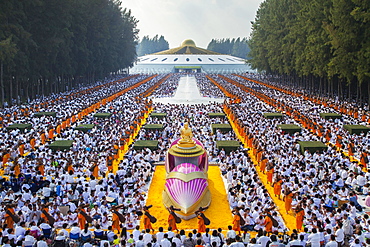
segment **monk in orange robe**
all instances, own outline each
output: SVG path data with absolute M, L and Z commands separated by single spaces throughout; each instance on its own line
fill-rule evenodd
M 361 166 L 362 164 L 365 168 L 368 162 L 368 157 L 367 152 L 362 152 L 360 159 Z
M 30 141 L 30 145 L 33 150 L 35 149 L 35 146 L 36 142 L 35 138 L 32 138 Z
M 46 138 L 45 133 L 42 133 L 40 136 L 41 140 L 41 143 L 44 144 L 46 143 Z
M 99 174 L 99 166 L 96 164 L 92 165 L 94 166 L 93 169 L 92 175 L 96 178 L 98 178 Z
M 37 169 L 41 174 L 43 177 L 45 174 L 45 168 L 43 164 L 41 162 L 37 167 Z
M 197 218 L 198 232 L 201 233 L 206 231 L 206 228 L 203 217 L 201 216 L 201 212 L 198 212 L 197 214 Z
M 264 175 L 266 167 L 268 160 L 267 158 L 263 158 L 261 162 L 260 169 L 260 170 Z
M 17 178 L 18 178 L 21 172 L 20 171 L 20 166 L 17 162 L 14 166 L 14 173 Z
M 53 139 L 54 137 L 54 129 L 50 129 L 48 133 L 48 137 L 49 139 Z
M 86 220 L 84 216 L 80 213 L 78 213 L 78 222 L 81 230 L 83 230 L 85 226 L 86 222 Z M 80 208 L 79 210 L 84 212 L 86 213 L 85 209 L 81 207 Z
M 285 194 L 284 201 L 285 201 L 285 205 L 286 213 L 288 214 L 292 207 L 293 194 L 292 191 L 291 192 L 289 188 L 288 188 Z
M 342 137 L 339 135 L 337 135 L 336 144 L 335 144 L 337 148 L 341 148 L 342 147 L 341 140 L 342 142 Z
M 170 213 L 168 217 L 168 222 L 169 228 L 170 226 L 172 230 L 178 230 L 175 219 L 175 217 Z
M 299 232 L 302 229 L 304 217 L 304 212 L 303 208 L 302 208 L 299 206 L 297 206 L 296 211 L 296 227 Z
M 47 213 L 49 213 L 49 205 L 50 205 L 48 202 L 46 205 L 45 203 L 42 207 L 42 210 L 46 212 Z M 41 218 L 42 218 L 46 221 L 44 222 L 49 222 L 48 218 L 47 217 L 44 213 L 41 213 Z
M 148 205 L 150 206 L 144 206 L 144 213 L 143 217 L 144 227 L 146 229 L 151 229 L 153 232 L 154 230 L 151 223 L 149 216 L 150 215 L 149 211 L 150 210 L 148 209 L 152 207 L 152 205 Z
M 56 128 L 56 131 L 59 135 L 61 132 L 61 125 L 58 125 Z
M 231 228 L 235 231 L 238 231 L 240 235 L 241 228 L 240 219 L 241 221 L 240 216 L 237 210 L 234 210 L 233 213 L 234 214 L 233 217 L 233 223 L 232 221 L 233 227 Z
M 266 172 L 267 178 L 267 183 L 272 184 L 272 180 L 273 176 L 274 168 L 270 167 L 267 169 L 267 174 Z
M 266 215 L 264 221 L 265 219 L 264 225 L 265 223 L 265 231 L 268 233 L 272 233 L 272 228 L 273 224 L 271 219 L 270 217 Z
M 23 144 L 22 143 L 19 147 L 19 155 L 23 156 L 24 155 L 25 145 Z
M 3 164 L 5 164 L 9 161 L 10 155 L 10 153 L 7 153 L 3 155 Z
M 112 229 L 114 230 L 118 230 L 119 233 L 120 231 L 120 222 L 119 218 L 117 214 L 113 212 L 112 221 Z
M 348 154 L 349 156 L 353 156 L 354 154 L 354 146 L 352 142 L 349 142 L 348 145 Z
M 10 214 L 6 213 L 4 219 L 5 217 L 5 223 L 7 224 L 8 228 L 9 228 L 13 229 L 14 227 L 14 221 L 12 217 L 11 218 Z M 11 213 L 14 215 L 15 213 L 15 211 L 12 205 L 9 205 L 5 207 L 7 207 L 7 208 L 10 212 Z
M 277 196 L 280 200 L 281 191 L 282 179 L 281 181 L 280 177 L 278 177 L 276 183 L 275 181 L 273 185 L 274 189 L 274 193 L 276 197 Z
M 68 163 L 70 164 L 67 164 L 67 173 L 73 172 L 71 173 L 73 174 L 74 173 L 74 169 L 72 165 L 73 164 Z

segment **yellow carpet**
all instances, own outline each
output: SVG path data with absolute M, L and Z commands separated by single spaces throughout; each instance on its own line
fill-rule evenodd
M 209 209 L 205 211 L 205 215 L 210 219 L 211 223 L 208 227 L 211 229 L 221 228 L 226 230 L 228 225 L 231 225 L 232 221 L 232 216 L 227 198 L 225 189 L 220 170 L 218 166 L 210 166 L 208 171 L 209 183 L 209 187 L 212 197 L 212 201 Z M 157 166 L 155 171 L 149 191 L 147 202 L 147 205 L 154 205 L 150 210 L 150 213 L 157 218 L 157 222 L 152 227 L 157 230 L 161 226 L 166 229 L 168 226 L 168 212 L 162 204 L 162 192 L 164 188 L 166 172 L 164 166 Z M 191 229 L 197 229 L 197 218 L 192 219 L 187 221 L 182 220 L 182 223 L 178 224 L 178 228 L 186 230 Z M 141 229 L 143 229 L 143 222 L 141 222 Z
M 259 171 L 259 167 L 257 165 L 257 161 L 253 154 L 252 155 L 252 151 L 249 151 L 249 156 L 251 157 L 256 169 L 260 179 L 264 185 L 267 189 L 270 196 L 277 207 L 279 212 L 282 217 L 287 228 L 291 231 L 296 228 L 296 220 L 293 212 L 291 210 L 287 215 L 285 208 L 285 202 L 281 199 L 283 199 L 283 195 L 280 196 L 281 200 L 278 199 L 278 197 L 275 197 L 273 187 L 269 184 L 267 184 L 267 175 Z
M 118 152 L 119 154 L 118 159 L 114 159 L 113 162 L 113 169 L 114 175 L 118 169 L 118 167 L 119 163 L 123 160 L 124 156 L 127 152 L 129 148 L 130 145 L 133 144 L 142 126 L 145 125 L 146 121 L 150 114 L 153 110 L 153 108 L 149 108 L 145 114 L 144 117 L 139 124 L 138 127 L 134 133 L 133 137 L 129 139 L 128 143 L 126 143 L 123 150 L 119 150 Z

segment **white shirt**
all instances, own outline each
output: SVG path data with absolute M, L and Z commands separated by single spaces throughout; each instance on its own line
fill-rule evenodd
M 48 247 L 47 243 L 45 241 L 41 240 L 37 242 L 37 247 Z
M 330 241 L 324 246 L 327 247 L 338 247 L 338 243 L 335 241 Z
M 143 236 L 143 240 L 145 244 L 147 244 L 151 242 L 152 240 L 152 235 L 149 233 L 145 233 Z
M 226 237 L 229 238 L 235 239 L 236 237 L 236 232 L 233 230 L 228 230 Z
M 157 242 L 160 243 L 160 242 L 163 238 L 164 234 L 164 232 L 160 232 L 156 233 Z
M 308 240 L 311 244 L 312 247 L 320 247 L 320 234 L 318 233 L 313 233 L 308 236 Z
M 339 228 L 341 229 L 338 229 L 335 233 L 336 237 L 336 241 L 339 242 L 343 242 L 344 238 L 344 233 L 343 229 Z
M 16 237 L 22 236 L 22 239 L 25 235 L 26 230 L 22 227 L 21 226 L 17 226 L 15 229 L 15 233 Z
M 167 238 L 163 238 L 165 239 L 162 239 L 160 245 L 161 243 L 161 247 L 171 247 L 171 243 Z

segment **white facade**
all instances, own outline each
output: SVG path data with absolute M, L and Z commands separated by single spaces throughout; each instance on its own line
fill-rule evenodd
M 253 70 L 247 65 L 245 60 L 234 56 L 221 54 L 217 55 L 211 54 L 152 54 L 139 57 L 135 65 L 130 71 L 132 73 L 146 73 L 164 73 L 179 72 L 175 70 L 183 67 L 183 68 L 191 70 L 192 67 L 199 69 L 200 68 L 201 72 L 208 73 L 237 73 L 252 72 Z

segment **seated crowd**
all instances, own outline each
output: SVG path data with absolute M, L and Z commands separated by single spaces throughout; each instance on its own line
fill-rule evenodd
M 102 105 L 96 112 L 113 113 L 111 118 L 94 118 L 91 112 L 60 132 L 53 132 L 54 140 L 74 140 L 71 149 L 66 151 L 53 151 L 47 147 L 50 141 L 43 143 L 36 135 L 43 131 L 48 135 L 51 125 L 56 126 L 59 120 L 50 117 L 32 118 L 32 113 L 23 118 L 9 116 L 1 123 L 5 126 L 17 122 L 32 122 L 33 130 L 22 133 L 18 130 L 9 131 L 1 129 L 3 152 L 2 166 L 0 218 L 3 222 L 1 237 L 2 244 L 6 246 L 34 246 L 43 247 L 51 243 L 63 245 L 68 241 L 74 245 L 127 246 L 244 246 L 257 247 L 282 246 L 317 246 L 340 247 L 347 245 L 358 247 L 367 245 L 370 234 L 370 218 L 364 212 L 359 196 L 368 195 L 370 173 L 363 172 L 358 163 L 331 146 L 325 152 L 300 152 L 298 141 L 309 140 L 321 140 L 325 138 L 313 134 L 306 129 L 292 135 L 283 132 L 276 127 L 280 124 L 299 124 L 293 119 L 286 117 L 279 119 L 265 119 L 261 113 L 275 111 L 274 107 L 263 102 L 256 97 L 216 76 L 211 75 L 222 87 L 241 98 L 241 103 L 230 105 L 231 112 L 237 119 L 236 123 L 248 133 L 249 149 L 242 146 L 234 151 L 217 150 L 216 140 L 238 140 L 234 131 L 213 133 L 210 125 L 216 123 L 228 123 L 228 118 L 210 118 L 207 113 L 223 111 L 225 105 L 216 103 L 191 105 L 182 105 L 155 103 L 137 98 L 166 76 L 160 75 Z M 203 143 L 209 155 L 209 161 L 219 163 L 224 179 L 230 205 L 234 219 L 228 230 L 201 228 L 185 231 L 166 226 L 155 229 L 140 229 L 140 221 L 144 216 L 147 194 L 156 163 L 164 161 L 167 150 L 171 143 L 179 137 L 178 131 L 184 121 L 189 121 L 195 138 Z M 75 99 L 57 100 L 38 111 L 56 111 L 64 119 L 104 99 L 149 77 L 137 76 L 120 83 L 108 83 Z M 325 128 L 338 135 L 337 127 L 343 125 L 341 121 L 324 122 L 315 117 L 322 109 L 331 113 L 330 109 L 316 108 L 310 103 L 262 86 L 258 90 L 269 97 L 281 100 L 319 123 Z M 147 117 L 147 124 L 163 124 L 163 130 L 153 130 L 139 129 L 137 140 L 159 140 L 158 150 L 135 150 L 129 142 L 148 110 L 168 113 L 164 119 Z M 209 97 L 225 97 L 222 91 L 202 74 L 195 74 L 201 95 Z M 180 75 L 171 76 L 152 93 L 153 97 L 166 97 L 175 93 Z M 295 229 L 289 229 L 278 211 L 296 216 Z M 95 124 L 89 133 L 73 129 L 79 124 Z M 259 173 L 266 174 L 268 186 L 273 186 L 274 195 L 270 194 L 262 181 Z M 229 78 L 252 88 L 253 83 L 231 75 Z M 118 160 L 117 153 L 126 145 L 128 149 L 122 160 Z M 285 209 L 280 209 L 275 206 L 274 200 L 285 200 Z M 359 136 L 354 143 L 369 139 L 365 136 Z M 37 139 L 33 148 L 28 142 L 33 138 Z M 25 147 L 21 155 L 18 148 L 23 142 Z M 118 162 L 117 171 L 113 169 L 113 162 Z M 345 118 L 345 122 L 358 122 L 350 118 Z M 63 93 L 50 99 L 64 98 Z M 4 160 L 6 153 L 11 155 Z M 291 236 L 285 235 L 290 230 Z

